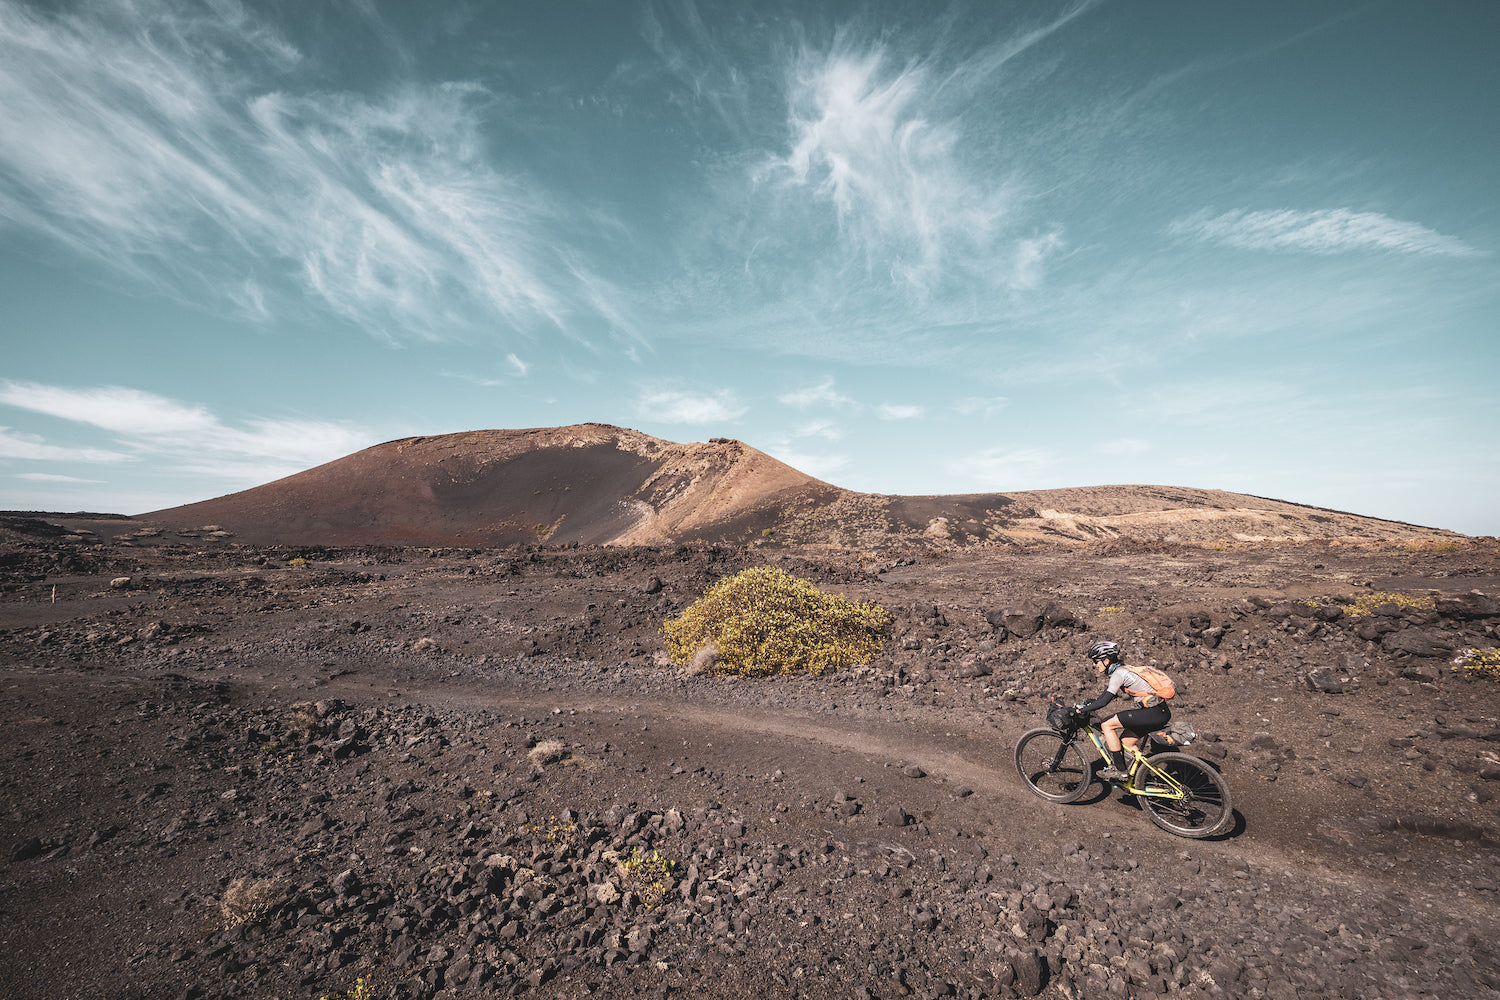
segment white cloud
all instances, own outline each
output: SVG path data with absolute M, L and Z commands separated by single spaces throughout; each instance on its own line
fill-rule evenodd
M 16 478 L 32 481 L 58 483 L 99 484 L 104 481 L 99 480 L 87 479 L 66 475 L 31 472 L 17 474 Z
M 792 437 L 820 437 L 830 441 L 842 439 L 845 435 L 844 430 L 830 421 L 824 420 L 816 420 L 799 426 L 792 431 Z
M 959 121 L 945 118 L 938 96 L 944 80 L 927 65 L 916 61 L 893 66 L 884 45 L 861 50 L 839 43 L 826 53 L 804 52 L 788 74 L 790 149 L 774 163 L 772 173 L 805 190 L 835 211 L 841 235 L 871 268 L 886 270 L 899 282 L 923 287 L 932 281 L 953 253 L 987 245 L 1009 208 L 1010 198 L 1003 185 L 996 186 L 967 170 L 958 151 L 963 132 Z
M 782 441 L 767 448 L 767 453 L 782 462 L 806 474 L 825 481 L 831 481 L 831 477 L 849 466 L 850 460 L 848 455 L 804 452 L 796 449 Z
M 14 3 L 0 3 L 0 134 L 25 139 L 0 143 L 0 218 L 174 295 L 210 302 L 262 322 L 301 299 L 388 338 L 445 336 L 454 330 L 564 328 L 574 309 L 597 316 L 601 284 L 565 253 L 578 210 L 552 202 L 536 185 L 490 166 L 485 106 L 493 97 L 471 84 L 414 84 L 372 97 L 299 88 L 299 52 L 239 4 L 139 0 L 126 4 L 90 3 L 80 12 L 44 13 Z M 601 313 L 616 326 L 616 310 Z
M 1005 98 L 997 84 L 1006 65 L 1096 4 L 1088 0 L 1035 27 L 1003 34 L 953 58 L 964 45 L 934 36 L 903 38 L 892 32 L 861 40 L 858 27 L 845 26 L 825 45 L 804 41 L 785 67 L 786 147 L 770 158 L 758 178 L 779 180 L 787 193 L 801 196 L 797 215 L 814 221 L 832 211 L 840 243 L 837 258 L 863 267 L 870 281 L 927 295 L 939 284 L 977 280 L 983 286 L 1036 287 L 1052 237 L 1009 243 L 1008 232 L 1020 210 L 1022 183 L 997 164 L 994 107 Z
M 948 470 L 955 475 L 986 485 L 1010 490 L 1039 489 L 1043 483 L 1058 467 L 1058 455 L 1039 449 L 1010 449 L 989 448 L 957 459 L 948 464 Z
M 1112 441 L 1100 443 L 1097 448 L 1100 452 L 1113 455 L 1139 455 L 1151 450 L 1151 444 L 1143 439 L 1123 438 Z
M 1062 249 L 1066 245 L 1060 233 L 1052 232 L 1042 236 L 1021 240 L 1017 245 L 1014 272 L 1011 285 L 1018 290 L 1032 290 L 1040 286 L 1044 280 L 1046 263 L 1049 257 Z
M 527 376 L 531 367 L 514 353 L 508 353 L 506 359 L 507 363 L 510 369 L 515 376 L 523 378 Z
M 882 404 L 877 407 L 875 412 L 880 419 L 889 420 L 904 420 L 921 418 L 925 412 L 925 408 L 919 405 L 887 404 Z
M 698 424 L 724 423 L 734 421 L 747 412 L 747 408 L 739 403 L 732 392 L 725 391 L 714 395 L 673 390 L 648 391 L 636 404 L 637 413 L 644 419 L 667 423 Z
M 965 397 L 953 403 L 953 409 L 960 414 L 966 416 L 977 416 L 985 418 L 990 418 L 1009 405 L 1009 397 Z
M 76 389 L 32 383 L 0 382 L 0 403 L 98 427 L 127 435 L 153 435 L 183 433 L 203 430 L 216 424 L 215 418 L 204 408 L 184 406 L 173 401 L 136 390 L 112 386 L 83 389 Z
M 814 406 L 844 407 L 856 405 L 854 400 L 837 391 L 833 377 L 828 377 L 816 385 L 782 394 L 777 397 L 778 401 L 784 405 L 805 409 Z
M 14 432 L 6 427 L 0 427 L 0 458 L 42 461 L 100 463 L 127 461 L 132 456 L 120 452 L 90 448 L 77 448 L 51 445 L 36 436 Z
M 164 470 L 216 477 L 240 485 L 254 485 L 338 458 L 374 443 L 366 432 L 341 424 L 322 421 L 252 418 L 239 427 L 227 425 L 205 408 L 185 404 L 137 390 L 114 386 L 77 389 L 33 383 L 0 382 L 0 403 L 111 431 L 117 449 L 53 447 L 32 436 L 10 434 L 0 427 L 0 457 L 87 463 L 116 462 L 130 458 L 150 460 Z
M 1173 222 L 1168 228 L 1169 235 L 1186 240 L 1250 250 L 1323 254 L 1376 251 L 1427 256 L 1476 256 L 1480 252 L 1460 239 L 1442 234 L 1416 223 L 1396 219 L 1377 213 L 1335 209 L 1329 210 L 1232 211 L 1212 216 L 1206 210 Z

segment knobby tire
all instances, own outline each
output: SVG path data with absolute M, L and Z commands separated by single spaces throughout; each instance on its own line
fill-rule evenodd
M 1173 834 L 1189 838 L 1207 838 L 1226 830 L 1233 822 L 1233 811 L 1229 790 L 1216 770 L 1204 762 L 1187 754 L 1169 752 L 1152 755 L 1150 765 L 1167 774 L 1184 787 L 1186 798 L 1178 799 L 1141 795 L 1137 800 L 1155 824 Z M 1137 780 L 1144 779 L 1143 791 L 1162 784 L 1160 779 L 1146 770 Z
M 1075 801 L 1084 795 L 1093 779 L 1092 769 L 1079 746 L 1050 726 L 1027 731 L 1018 741 L 1015 752 L 1017 771 L 1033 793 L 1051 802 L 1068 803 Z

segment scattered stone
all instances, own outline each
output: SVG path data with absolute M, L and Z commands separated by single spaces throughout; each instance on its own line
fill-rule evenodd
M 1312 690 L 1326 694 L 1341 694 L 1345 691 L 1343 682 L 1334 670 L 1328 667 L 1318 667 L 1308 672 L 1305 676 L 1308 685 Z
M 886 826 L 905 827 L 913 822 L 912 816 L 899 806 L 891 806 L 886 809 L 882 815 L 882 824 Z

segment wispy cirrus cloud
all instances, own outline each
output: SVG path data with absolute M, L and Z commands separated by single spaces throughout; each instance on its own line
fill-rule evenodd
M 95 464 L 146 458 L 171 471 L 206 475 L 236 484 L 253 485 L 337 458 L 374 443 L 367 433 L 340 423 L 255 417 L 233 427 L 206 409 L 130 388 L 114 386 L 79 388 L 9 381 L 0 383 L 0 404 L 98 428 L 113 435 L 110 448 L 79 448 L 50 445 L 37 438 L 0 431 L 0 457 Z
M 787 439 L 772 441 L 764 450 L 773 457 L 799 471 L 826 481 L 831 481 L 831 477 L 850 466 L 850 457 L 840 453 L 814 452 L 803 450 Z
M 79 389 L 35 383 L 6 381 L 0 383 L 0 404 L 6 405 L 86 424 L 130 436 L 157 436 L 201 431 L 218 423 L 204 407 L 186 405 L 142 391 L 114 386 Z
M 948 471 L 958 477 L 984 485 L 1009 489 L 1031 489 L 1045 480 L 1061 466 L 1059 456 L 1041 449 L 1025 448 L 1008 449 L 990 448 L 960 457 L 948 463 Z
M 777 396 L 777 400 L 784 405 L 805 409 L 815 406 L 822 406 L 839 408 L 857 406 L 856 401 L 839 391 L 832 377 L 827 377 L 815 385 L 789 391 Z
M 841 40 L 830 51 L 804 51 L 789 72 L 787 91 L 791 147 L 773 163 L 768 175 L 803 190 L 835 213 L 841 238 L 865 260 L 867 267 L 886 271 L 898 281 L 921 287 L 930 284 L 952 253 L 983 247 L 991 241 L 1010 207 L 1011 194 L 966 169 L 959 149 L 964 129 L 939 103 L 940 75 L 931 64 L 907 62 L 899 65 L 883 46 L 856 47 Z
M 832 217 L 838 255 L 824 263 L 833 272 L 851 271 L 843 262 L 854 261 L 872 286 L 925 297 L 941 286 L 1028 289 L 1043 283 L 1047 258 L 1062 246 L 1061 236 L 1047 227 L 1044 235 L 1022 237 L 1015 231 L 1025 212 L 1029 183 L 1014 167 L 1003 166 L 994 144 L 994 103 L 1001 98 L 1001 70 L 1096 4 L 1075 3 L 1047 22 L 1032 26 L 1015 25 L 979 46 L 948 36 L 945 29 L 904 39 L 887 34 L 863 34 L 858 24 L 846 25 L 823 43 L 807 39 L 787 49 L 781 96 L 786 108 L 784 147 L 771 151 L 755 177 L 796 207 L 792 213 L 778 213 L 778 221 L 799 217 L 806 228 Z
M 1126 456 L 1143 454 L 1151 450 L 1151 443 L 1145 440 L 1134 438 L 1122 438 L 1104 442 L 1097 445 L 1097 450 L 1104 454 L 1120 456 Z
M 191 5 L 168 0 L 86 3 L 73 12 L 48 13 L 0 1 L 0 133 L 10 138 L 0 144 L 0 222 L 32 232 L 159 290 L 261 320 L 311 304 L 389 338 L 433 337 L 500 326 L 523 332 L 561 328 L 580 308 L 593 315 L 590 275 L 565 250 L 568 227 L 586 225 L 519 174 L 505 174 L 490 161 L 482 128 L 494 96 L 469 84 L 407 84 L 373 97 L 321 91 L 298 50 L 240 4 Z
M 841 440 L 845 435 L 844 429 L 827 420 L 816 420 L 797 426 L 790 435 L 794 438 L 817 437 L 832 441 Z
M 961 415 L 982 417 L 988 419 L 1008 406 L 1010 402 L 1008 397 L 1000 396 L 996 397 L 964 397 L 954 402 L 951 407 Z
M 925 415 L 925 408 L 919 405 L 905 404 L 881 404 L 876 407 L 875 412 L 878 417 L 883 420 L 893 421 L 917 419 Z
M 0 425 L 0 458 L 52 462 L 109 463 L 129 460 L 132 456 L 123 452 L 92 448 L 81 448 L 53 445 L 38 436 L 18 432 Z
M 102 484 L 102 480 L 88 479 L 60 474 L 30 472 L 17 474 L 16 478 L 29 481 L 49 483 L 96 484 Z
M 745 414 L 749 409 L 740 403 L 732 391 L 708 393 L 667 389 L 646 391 L 636 402 L 636 412 L 642 419 L 675 424 L 712 424 L 732 422 Z
M 1259 251 L 1319 254 L 1323 255 L 1356 252 L 1381 252 L 1427 256 L 1467 257 L 1480 255 L 1480 251 L 1458 238 L 1442 234 L 1420 224 L 1391 218 L 1379 213 L 1336 209 L 1322 210 L 1230 211 L 1215 215 L 1206 210 L 1173 222 L 1167 229 L 1171 236 L 1188 241 Z

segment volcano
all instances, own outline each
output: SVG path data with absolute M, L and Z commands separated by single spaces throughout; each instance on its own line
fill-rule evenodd
M 903 542 L 941 549 L 986 543 L 1089 542 L 1121 538 L 1220 544 L 1273 541 L 1376 541 L 1462 537 L 1450 532 L 1221 490 L 1133 485 L 963 495 L 895 496 L 850 491 L 807 475 L 740 441 L 719 437 L 703 443 L 674 443 L 625 428 L 593 423 L 566 427 L 477 431 L 394 440 L 240 493 L 141 515 L 137 521 L 252 544 L 493 546 L 590 544 L 649 545 L 702 541 L 737 544 L 759 540 L 863 548 Z

